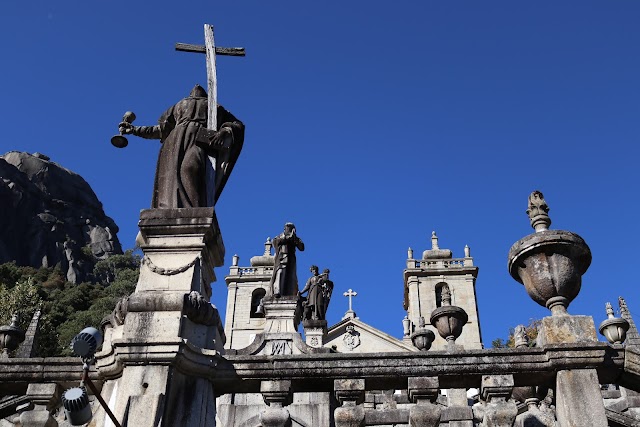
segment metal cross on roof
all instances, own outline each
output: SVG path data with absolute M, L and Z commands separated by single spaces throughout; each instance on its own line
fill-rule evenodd
M 343 293 L 344 296 L 349 298 L 349 312 L 352 312 L 352 297 L 353 297 L 357 296 L 357 292 L 353 291 L 352 289 L 348 289 L 348 291 Z

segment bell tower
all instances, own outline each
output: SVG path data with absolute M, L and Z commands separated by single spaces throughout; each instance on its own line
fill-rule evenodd
M 468 321 L 456 343 L 467 349 L 479 349 L 483 347 L 481 337 L 476 298 L 475 284 L 479 267 L 474 266 L 469 247 L 465 245 L 463 258 L 453 258 L 451 249 L 440 249 L 437 236 L 434 230 L 431 237 L 432 243 L 432 248 L 424 251 L 421 259 L 414 259 L 413 250 L 409 247 L 406 268 L 403 273 L 404 279 L 404 308 L 407 312 L 410 333 L 419 324 L 420 316 L 424 318 L 426 326 L 434 332 L 436 337 L 431 349 L 437 350 L 446 349 L 446 342 L 429 322 L 432 312 L 442 305 L 442 295 L 448 292 L 451 296 L 451 304 L 463 308 L 468 316 Z
M 274 266 L 274 257 L 271 253 L 272 247 L 271 239 L 267 238 L 264 247 L 263 255 L 251 257 L 249 267 L 239 267 L 239 257 L 235 254 L 229 274 L 225 279 L 228 289 L 228 295 L 226 309 L 225 332 L 227 339 L 225 349 L 240 349 L 246 347 L 252 342 L 255 335 L 263 331 L 265 323 L 264 313 L 260 304 L 263 297 L 267 294 Z

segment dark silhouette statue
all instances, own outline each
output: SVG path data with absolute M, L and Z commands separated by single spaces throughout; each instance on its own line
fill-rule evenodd
M 244 139 L 244 124 L 219 104 L 217 108 L 217 121 L 219 125 L 217 131 L 207 131 L 208 101 L 206 92 L 200 85 L 196 85 L 189 96 L 183 99 L 163 113 L 156 126 L 135 126 L 126 120 L 119 124 L 119 129 L 122 134 L 131 134 L 148 139 L 160 139 L 162 144 L 157 163 L 152 204 L 152 208 L 181 208 L 213 206 L 219 197 L 240 153 Z M 215 160 L 215 177 L 207 178 L 212 175 L 213 168 L 210 163 L 209 156 Z
M 270 284 L 271 289 L 271 293 L 274 297 L 289 296 L 298 296 L 298 285 L 296 267 L 296 249 L 304 251 L 304 244 L 301 239 L 297 237 L 294 224 L 290 223 L 286 223 L 283 232 L 272 240 L 273 245 L 275 249 L 275 262 Z

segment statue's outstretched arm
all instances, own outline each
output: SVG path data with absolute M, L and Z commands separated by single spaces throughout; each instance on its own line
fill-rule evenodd
M 303 251 L 305 250 L 305 248 L 304 244 L 301 239 L 297 238 L 296 239 L 296 246 L 298 250 Z
M 162 131 L 160 125 L 156 125 L 154 126 L 134 126 L 132 133 L 133 135 L 141 137 L 145 139 L 162 139 Z

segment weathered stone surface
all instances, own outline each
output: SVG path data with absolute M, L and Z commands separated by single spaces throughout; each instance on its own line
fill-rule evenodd
M 93 269 L 93 261 L 82 252 L 86 246 L 96 258 L 102 259 L 112 254 L 123 253 L 117 237 L 118 228 L 112 219 L 105 215 L 102 205 L 89 185 L 82 177 L 49 160 L 48 156 L 12 151 L 0 157 L 0 198 L 4 207 L 0 211 L 0 263 L 14 261 L 19 265 L 54 267 L 58 264 L 70 282 L 84 281 Z
M 548 308 L 555 314 L 566 314 L 566 308 L 569 304 L 579 293 L 581 286 L 581 278 L 590 265 L 592 259 L 590 249 L 582 238 L 575 233 L 559 230 L 546 230 L 534 233 L 523 238 L 514 244 L 509 251 L 508 260 L 508 266 L 511 276 L 517 281 L 523 284 L 530 297 L 539 304 Z
M 606 427 L 608 424 L 603 401 L 601 396 L 597 373 L 592 369 L 578 369 L 574 370 L 566 370 L 558 372 L 556 382 L 556 408 L 558 423 L 558 427 L 581 427 L 585 426 L 596 427 Z
M 543 346 L 553 344 L 559 344 L 589 342 L 598 342 L 594 321 L 591 316 L 549 316 L 542 319 L 538 331 L 539 331 L 537 341 L 538 346 Z
M 338 408 L 337 407 L 334 413 L 334 418 L 336 427 L 363 427 L 365 424 L 365 409 L 360 405 L 353 405 L 349 404 Z

